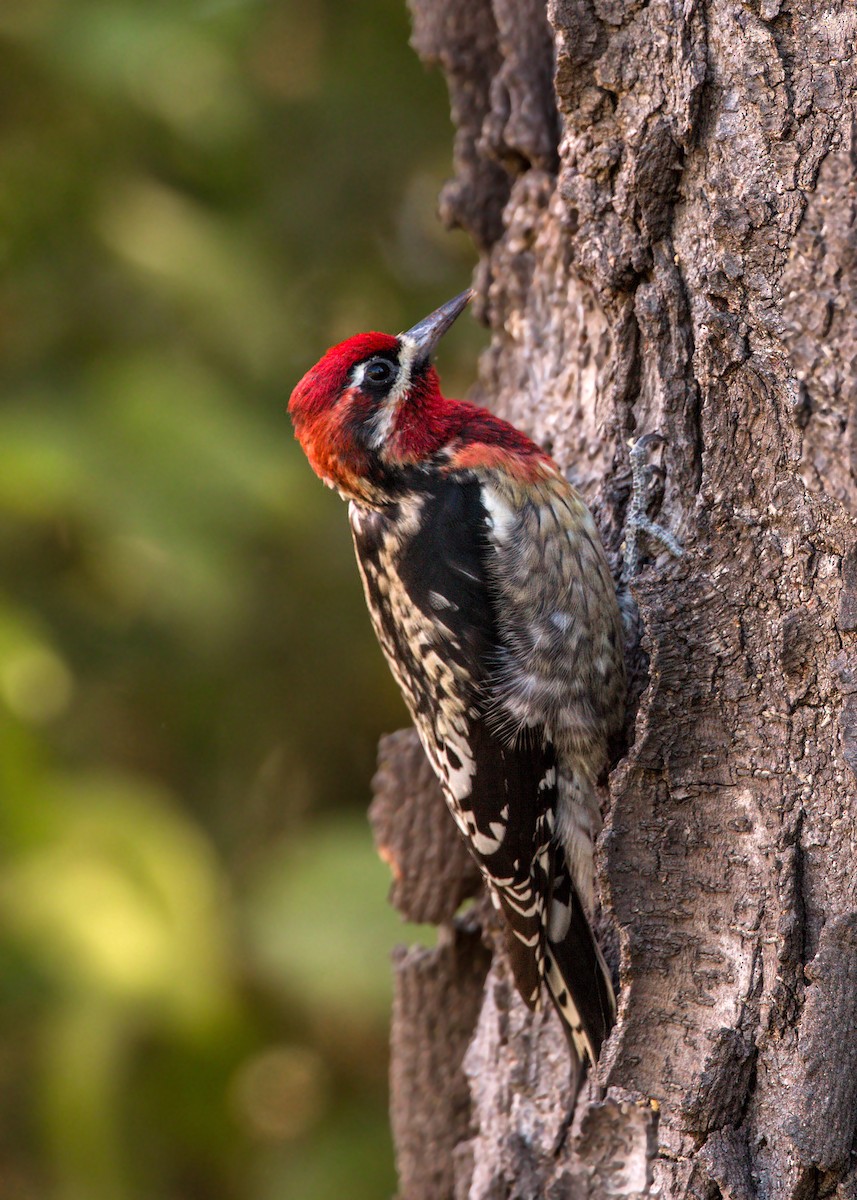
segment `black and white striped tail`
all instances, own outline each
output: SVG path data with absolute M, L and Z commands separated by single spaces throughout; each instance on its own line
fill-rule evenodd
M 615 1022 L 616 1004 L 610 973 L 593 933 L 579 897 L 566 869 L 554 877 L 550 913 L 548 922 L 545 959 L 545 981 L 552 1000 L 559 1013 L 580 1058 L 593 1064 L 597 1061 L 601 1047 Z
M 531 1010 L 540 1008 L 545 984 L 579 1059 L 594 1064 L 615 1021 L 616 1004 L 609 970 L 594 936 L 585 911 L 564 863 L 555 864 L 553 878 L 547 860 L 562 857 L 555 844 L 533 860 L 533 877 L 514 888 L 507 881 L 501 890 L 493 880 L 492 894 L 505 919 L 507 949 L 512 972 L 519 992 Z

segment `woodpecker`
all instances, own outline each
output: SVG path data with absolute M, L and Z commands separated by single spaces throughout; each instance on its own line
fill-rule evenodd
M 545 985 L 580 1059 L 594 1063 L 616 1017 L 612 980 L 590 925 L 594 906 L 593 847 L 601 822 L 595 783 L 606 764 L 608 741 L 621 725 L 625 690 L 622 628 L 613 580 L 591 513 L 550 456 L 520 431 L 481 406 L 444 397 L 432 359 L 438 342 L 473 297 L 467 290 L 400 335 L 365 332 L 332 347 L 295 387 L 288 405 L 295 432 L 315 473 L 346 500 L 359 569 L 375 633 L 400 688 L 455 821 L 469 845 L 502 918 L 510 965 L 518 991 L 531 1009 L 539 1008 Z

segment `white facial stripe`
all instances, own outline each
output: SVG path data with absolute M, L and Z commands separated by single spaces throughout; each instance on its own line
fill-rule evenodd
M 410 386 L 413 363 L 417 353 L 417 346 L 411 339 L 405 336 L 400 336 L 399 371 L 395 385 L 386 399 L 385 404 L 395 407 L 402 399 Z
M 384 400 L 373 420 L 373 430 L 370 444 L 373 449 L 379 449 L 389 437 L 398 406 L 406 394 L 410 385 L 413 365 L 418 349 L 416 343 L 404 336 L 400 336 L 400 349 L 398 357 L 399 369 L 395 384 Z M 353 386 L 358 386 L 363 377 L 363 370 L 366 364 L 361 364 L 355 370 Z M 357 375 L 358 369 L 360 373 L 358 380 Z
M 385 401 L 384 405 L 380 407 L 371 422 L 372 433 L 368 441 L 369 446 L 374 449 L 380 449 L 389 436 L 391 427 L 396 410 L 396 406 Z
M 361 362 L 354 367 L 351 375 L 350 384 L 351 387 L 358 387 L 362 384 L 366 367 L 368 362 Z

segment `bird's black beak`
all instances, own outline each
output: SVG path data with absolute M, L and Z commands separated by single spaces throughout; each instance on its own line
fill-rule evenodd
M 418 362 L 426 363 L 431 360 L 440 340 L 474 296 L 473 289 L 468 289 L 443 305 L 400 336 L 416 346 Z

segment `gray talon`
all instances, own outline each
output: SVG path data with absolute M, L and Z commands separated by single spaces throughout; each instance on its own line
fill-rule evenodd
M 646 512 L 647 492 L 654 470 L 645 457 L 650 447 L 663 445 L 667 439 L 659 433 L 653 431 L 629 443 L 630 450 L 629 454 L 632 476 L 632 493 L 627 512 L 624 560 L 629 576 L 635 576 L 639 567 L 639 537 L 643 533 L 659 543 L 675 557 L 682 557 L 684 552 L 679 542 L 671 532 L 650 519 Z

